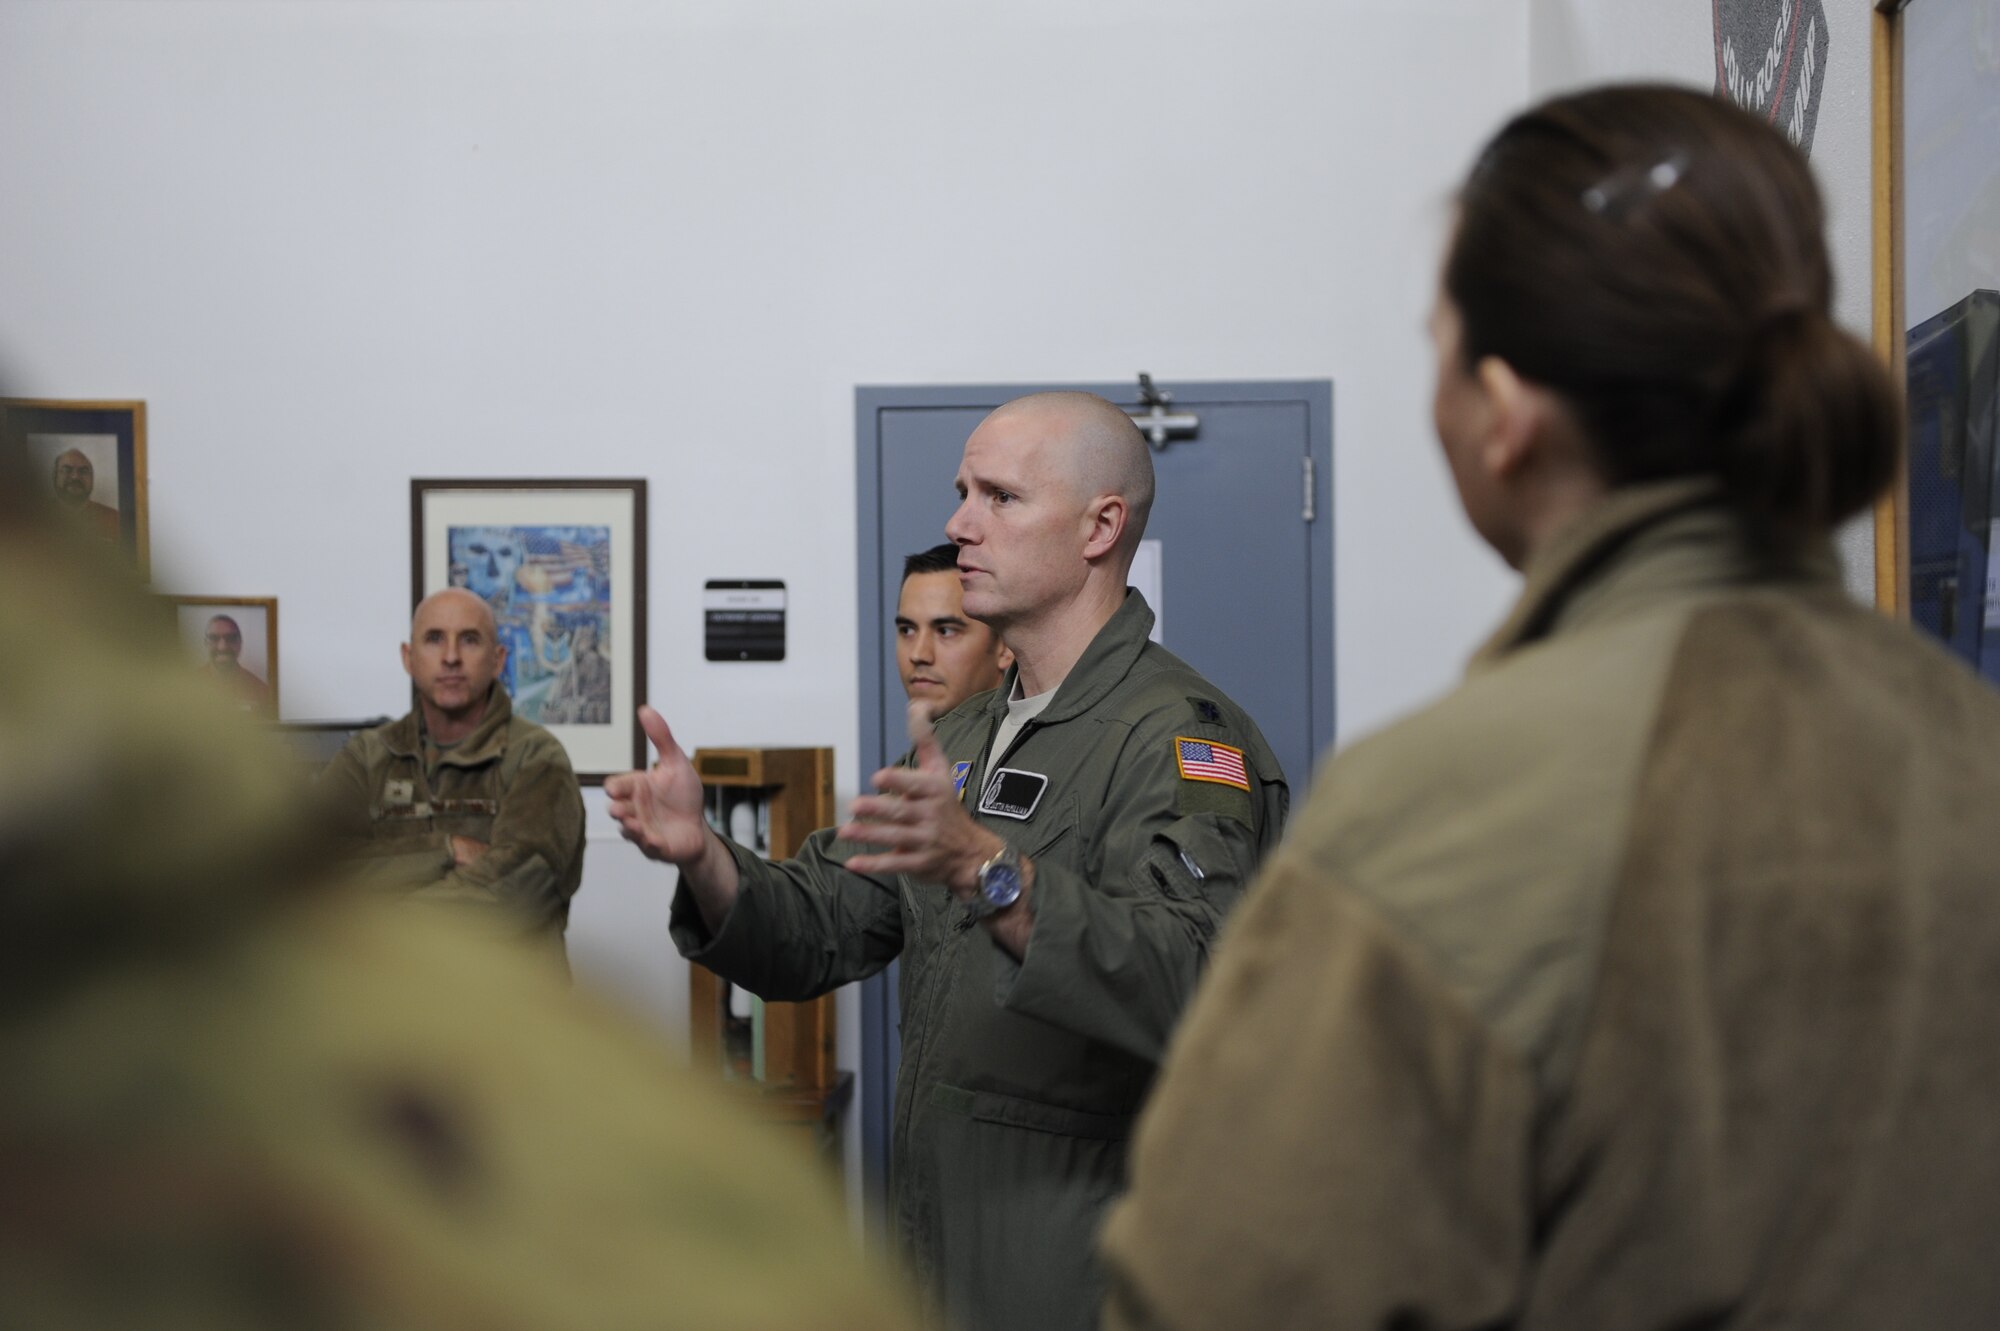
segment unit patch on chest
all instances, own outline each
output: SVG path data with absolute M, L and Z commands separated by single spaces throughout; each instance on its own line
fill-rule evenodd
M 954 764 L 952 772 L 954 795 L 962 804 L 964 796 L 964 792 L 972 765 L 971 761 L 961 761 Z
M 1025 820 L 1031 817 L 1046 789 L 1049 780 L 1047 776 L 1017 769 L 1002 768 L 995 771 L 981 794 L 978 811 L 1018 820 Z

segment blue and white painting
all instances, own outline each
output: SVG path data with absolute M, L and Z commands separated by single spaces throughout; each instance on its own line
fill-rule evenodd
M 608 724 L 611 719 L 611 527 L 578 525 L 450 526 L 448 530 L 450 584 L 474 591 L 493 607 L 500 639 L 509 653 L 500 679 L 520 716 L 544 725 Z

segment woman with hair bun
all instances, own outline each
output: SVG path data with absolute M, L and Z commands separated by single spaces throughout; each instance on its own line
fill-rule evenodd
M 1618 86 L 1561 97 L 1518 116 L 1484 148 L 1462 188 L 1434 314 L 1437 431 L 1468 518 L 1524 578 L 1519 602 L 1449 697 L 1333 758 L 1228 930 L 1138 1130 L 1131 1191 L 1106 1226 L 1110 1327 L 1515 1328 L 1985 1328 L 2000 1321 L 2000 923 L 1993 810 L 2000 807 L 2000 699 L 1940 649 L 1846 597 L 1829 535 L 1883 490 L 1895 468 L 1902 414 L 1890 380 L 1864 346 L 1834 325 L 1820 199 L 1804 159 L 1762 119 L 1690 89 Z

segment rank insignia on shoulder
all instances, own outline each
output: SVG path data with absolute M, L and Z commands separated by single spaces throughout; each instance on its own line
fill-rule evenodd
M 1209 724 L 1220 724 L 1224 721 L 1221 710 L 1215 702 L 1205 698 L 1189 697 L 1189 701 L 1200 721 Z
M 952 771 L 954 794 L 957 799 L 962 802 L 967 781 L 972 764 L 970 761 L 961 761 L 954 764 Z
M 1182 780 L 1212 782 L 1234 787 L 1247 792 L 1250 788 L 1243 750 L 1211 740 L 1175 737 L 1175 756 Z

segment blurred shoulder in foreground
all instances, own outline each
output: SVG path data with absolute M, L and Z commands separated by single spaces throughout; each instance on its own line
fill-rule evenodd
M 827 1182 L 674 1071 L 670 1052 L 571 993 L 556 976 L 487 938 L 409 916 L 332 885 L 297 817 L 296 783 L 253 727 L 185 675 L 166 625 L 105 557 L 50 528 L 14 488 L 19 462 L 0 441 L 0 768 L 0 1228 L 0 1303 L 10 1327 L 894 1327 L 912 1325 L 903 1300 L 855 1251 Z

